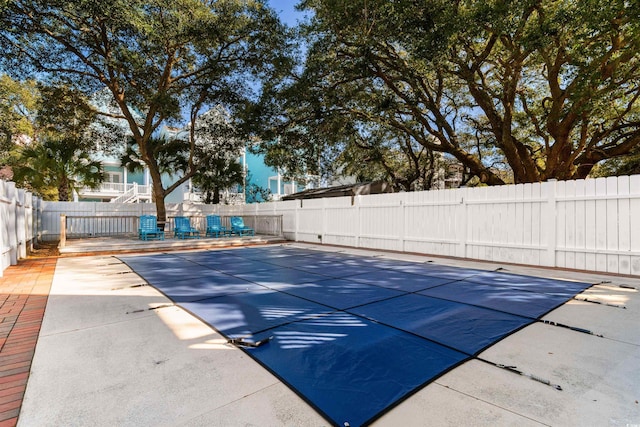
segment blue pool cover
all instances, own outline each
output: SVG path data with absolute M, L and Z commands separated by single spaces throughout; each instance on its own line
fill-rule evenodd
M 426 263 L 413 263 L 279 246 L 198 252 L 120 257 L 138 274 L 182 307 L 206 322 L 227 337 L 256 341 L 272 337 L 268 344 L 242 349 L 287 384 L 335 425 L 366 425 L 433 380 L 514 332 L 532 323 L 591 285 L 586 283 L 570 282 L 480 270 L 457 268 Z

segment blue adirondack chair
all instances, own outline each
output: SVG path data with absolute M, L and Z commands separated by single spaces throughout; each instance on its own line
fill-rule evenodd
M 156 216 L 152 215 L 143 215 L 140 217 L 139 230 L 138 228 L 139 239 L 144 240 L 157 239 L 164 240 L 164 231 L 157 227 L 157 220 Z
M 245 225 L 242 217 L 233 216 L 235 217 L 231 217 L 231 221 L 232 233 L 237 234 L 240 236 L 246 236 L 244 235 L 252 236 L 256 235 L 254 229 L 249 227 Z
M 193 238 L 200 239 L 200 234 L 199 230 L 191 226 L 189 218 L 183 216 L 179 216 L 174 218 L 174 236 L 181 239 Z
M 221 224 L 221 219 L 219 215 L 209 215 L 206 217 L 207 221 L 206 237 L 222 237 L 227 236 L 232 234 L 230 230 L 226 227 Z

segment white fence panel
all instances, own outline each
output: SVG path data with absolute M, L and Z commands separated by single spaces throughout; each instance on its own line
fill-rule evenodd
M 640 214 L 640 175 L 629 176 L 629 185 L 630 192 L 629 205 L 629 222 L 630 236 L 629 242 L 630 250 L 629 248 L 630 266 L 631 274 L 640 275 L 640 228 L 639 224 Z
M 0 256 L 0 270 L 2 271 L 12 264 L 12 258 L 11 253 L 12 251 L 10 235 L 14 231 L 15 227 L 11 223 L 12 201 L 8 194 L 9 183 L 0 180 L 0 218 L 1 224 L 0 231 L 0 247 L 1 251 Z
M 0 179 L 0 278 L 8 266 L 17 264 L 18 260 L 26 258 L 33 245 L 34 236 L 33 211 L 38 199 L 33 197 L 30 192 L 20 189 L 16 189 L 15 183 L 2 181 Z
M 571 181 L 560 183 L 557 198 L 558 209 L 557 228 L 557 253 L 556 266 L 574 269 L 585 269 L 624 274 L 640 274 L 640 268 L 634 268 L 633 262 L 638 259 L 638 248 L 633 246 L 638 244 L 640 237 L 634 227 L 633 219 L 639 218 L 640 211 L 634 211 L 640 197 L 640 189 L 638 183 L 639 176 L 623 176 L 585 180 Z
M 322 243 L 322 238 L 324 231 L 324 207 L 325 199 L 312 199 L 308 200 L 302 200 L 301 205 L 297 210 L 297 240 L 299 241 L 317 243 Z
M 630 176 L 503 186 L 361 196 L 272 202 L 248 205 L 219 205 L 167 204 L 167 218 L 183 215 L 202 221 L 207 214 L 234 215 L 252 217 L 282 215 L 283 234 L 288 239 L 297 241 L 440 255 L 491 261 L 640 275 L 640 176 Z M 60 215 L 128 216 L 155 213 L 155 204 L 122 204 L 51 202 L 41 202 L 40 208 L 31 207 L 37 228 L 43 239 L 59 238 Z M 10 183 L 2 183 L 0 204 L 2 259 L 17 255 L 16 234 L 8 224 L 16 224 L 14 192 Z M 27 199 L 25 193 L 25 227 L 29 229 Z

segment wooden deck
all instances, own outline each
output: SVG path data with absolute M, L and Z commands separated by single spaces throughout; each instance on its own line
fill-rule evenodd
M 200 249 L 220 248 L 234 246 L 242 246 L 281 243 L 287 241 L 281 236 L 275 236 L 258 235 L 252 236 L 215 238 L 209 237 L 203 237 L 199 239 L 185 239 L 167 238 L 163 240 L 157 240 L 143 241 L 133 237 L 102 237 L 75 239 L 67 239 L 65 246 L 59 249 L 61 256 L 95 255 L 100 254 L 147 252 Z

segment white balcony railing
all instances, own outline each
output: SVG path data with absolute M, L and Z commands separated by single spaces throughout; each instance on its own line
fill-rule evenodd
M 141 186 L 134 182 L 130 188 L 129 188 L 123 193 L 117 197 L 111 200 L 111 203 L 133 203 L 137 202 L 142 198 L 146 198 L 146 196 L 150 196 L 150 191 L 147 195 L 146 189 L 147 191 L 151 188 L 148 186 Z
M 142 199 L 151 199 L 151 186 L 147 185 L 142 185 L 135 183 L 103 183 L 97 188 L 93 189 L 86 187 L 80 190 L 79 195 L 87 197 L 111 198 L 111 201 L 117 200 L 117 202 L 127 202 L 131 198 L 135 199 L 135 201 Z

